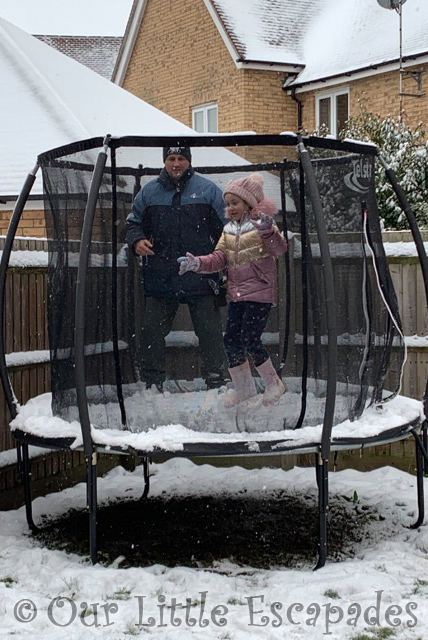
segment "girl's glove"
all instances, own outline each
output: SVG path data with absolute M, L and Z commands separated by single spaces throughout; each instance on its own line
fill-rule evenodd
M 188 271 L 192 271 L 197 272 L 200 266 L 200 259 L 192 254 L 187 252 L 185 257 L 180 257 L 176 260 L 180 265 L 179 271 L 179 275 L 182 275 Z
M 251 222 L 255 228 L 259 231 L 266 231 L 271 229 L 273 225 L 273 217 L 265 213 L 261 212 L 259 215 L 259 218 L 255 219 L 256 220 L 251 219 Z

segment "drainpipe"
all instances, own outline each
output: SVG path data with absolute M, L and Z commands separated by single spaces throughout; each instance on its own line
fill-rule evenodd
M 297 131 L 298 133 L 302 133 L 303 121 L 303 105 L 302 101 L 297 98 L 296 93 L 296 89 L 293 87 L 291 90 L 291 96 L 292 98 L 297 104 L 298 113 L 297 118 Z

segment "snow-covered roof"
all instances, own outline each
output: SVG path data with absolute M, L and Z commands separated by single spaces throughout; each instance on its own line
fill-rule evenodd
M 327 0 L 246 0 L 244 12 L 242 0 L 206 0 L 206 4 L 210 3 L 218 16 L 239 57 L 241 62 L 275 63 L 289 65 L 301 65 L 303 60 L 303 47 L 304 35 L 309 26 L 315 19 Z
M 64 55 L 8 22 L 0 17 L 0 76 L 2 80 L 2 95 L 8 98 L 0 101 L 0 196 L 10 196 L 19 194 L 27 174 L 34 168 L 38 155 L 50 149 L 83 139 L 111 134 L 116 136 L 129 135 L 197 135 L 193 130 L 68 57 Z M 193 157 L 195 165 L 227 164 L 231 165 L 246 164 L 243 159 L 225 149 L 217 148 L 209 151 L 195 148 Z M 140 149 L 140 163 L 157 166 L 161 161 L 159 151 L 147 149 L 143 154 Z M 42 194 L 41 180 L 39 176 L 31 194 Z
M 123 36 L 133 0 L 0 0 L 0 16 L 31 34 L 89 36 Z
M 296 84 L 305 83 L 395 61 L 399 56 L 399 19 L 396 12 L 385 10 L 374 0 L 278 0 L 247 0 L 244 13 L 240 0 L 206 0 L 214 7 L 230 39 L 243 62 L 274 63 L 303 65 L 304 69 L 296 79 Z M 403 31 L 403 56 L 417 56 L 428 53 L 428 2 L 424 0 L 411 0 L 402 9 Z
M 399 60 L 399 19 L 396 11 L 383 9 L 376 0 L 245 0 L 245 11 L 243 0 L 203 0 L 219 31 L 237 67 L 273 69 L 298 74 L 288 86 L 299 85 L 377 67 Z M 418 58 L 428 53 L 428 0 L 410 0 L 403 5 L 402 14 L 403 36 L 403 57 Z M 113 76 L 113 81 L 122 84 L 147 4 L 147 0 L 134 0 L 121 49 Z
M 375 0 L 321 0 L 324 4 L 323 9 L 312 23 L 305 36 L 303 46 L 303 61 L 306 66 L 296 79 L 295 84 L 307 83 L 386 64 L 399 59 L 399 17 L 395 11 L 383 9 Z M 410 0 L 402 6 L 402 37 L 403 57 L 418 57 L 428 54 L 428 0 Z
M 110 80 L 111 78 L 121 44 L 123 38 L 114 36 L 66 36 L 44 35 L 35 35 L 38 39 L 64 54 L 70 57 Z
M 305 83 L 355 71 L 397 60 L 399 56 L 399 20 L 397 12 L 385 10 L 374 0 L 286 0 L 247 0 L 243 13 L 241 0 L 205 0 L 213 6 L 242 62 L 255 63 L 297 64 L 305 67 L 296 79 L 296 84 Z M 419 56 L 428 53 L 428 2 L 424 0 L 411 0 L 402 8 L 403 42 L 403 56 Z

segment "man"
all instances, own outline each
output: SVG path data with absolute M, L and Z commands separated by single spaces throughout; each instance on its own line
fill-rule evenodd
M 215 388 L 225 384 L 223 340 L 220 312 L 218 302 L 218 277 L 190 272 L 183 277 L 178 275 L 179 267 L 177 258 L 189 252 L 199 255 L 212 252 L 221 234 L 225 222 L 224 211 L 225 207 L 220 189 L 211 181 L 195 173 L 191 165 L 191 151 L 189 147 L 172 147 L 163 149 L 164 168 L 157 179 L 146 184 L 137 195 L 126 223 L 128 245 L 135 254 L 142 257 L 146 303 L 142 343 L 142 377 L 148 389 L 154 384 L 160 391 L 166 378 L 165 369 L 166 356 L 165 338 L 171 330 L 179 304 L 184 303 L 188 305 L 194 329 L 198 338 L 202 363 L 202 373 L 208 388 Z

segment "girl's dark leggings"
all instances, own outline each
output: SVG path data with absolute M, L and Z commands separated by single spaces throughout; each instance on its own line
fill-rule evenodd
M 261 341 L 261 337 L 266 325 L 272 304 L 247 301 L 241 302 L 230 302 L 228 308 L 228 313 L 226 331 L 224 337 L 224 343 L 230 369 L 243 363 L 247 360 L 247 354 L 251 355 L 253 362 L 256 367 L 264 363 L 269 357 L 269 353 Z

